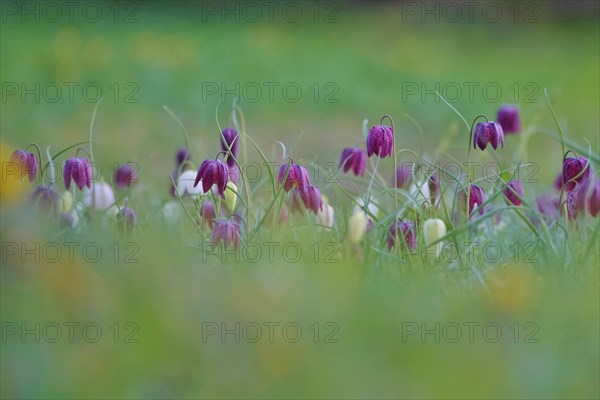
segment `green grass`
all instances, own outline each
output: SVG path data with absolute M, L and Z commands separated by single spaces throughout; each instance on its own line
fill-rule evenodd
M 18 208 L 3 204 L 1 213 L 2 253 L 0 308 L 2 317 L 1 398 L 597 398 L 600 394 L 599 221 L 584 213 L 575 221 L 558 220 L 546 225 L 535 210 L 535 197 L 549 191 L 563 161 L 559 131 L 543 95 L 545 87 L 566 137 L 565 146 L 581 148 L 596 158 L 599 151 L 598 24 L 593 18 L 568 21 L 543 13 L 538 24 L 403 24 L 394 5 L 339 9 L 339 24 L 199 24 L 192 9 L 167 15 L 158 5 L 141 4 L 138 24 L 22 24 L 11 21 L 2 24 L 1 82 L 98 82 L 104 89 L 114 82 L 134 82 L 139 88 L 138 103 L 115 102 L 108 93 L 99 107 L 94 124 L 94 156 L 105 173 L 112 164 L 133 161 L 139 166 L 140 182 L 129 192 L 118 192 L 139 215 L 133 235 L 118 234 L 113 220 L 96 213 L 77 230 L 57 230 L 56 221 L 24 202 Z M 407 191 L 398 191 L 398 213 L 416 224 L 418 244 L 414 255 L 397 247 L 388 252 L 385 240 L 396 202 L 390 186 L 394 162 L 388 158 L 378 162 L 378 177 L 369 185 L 373 165 L 364 179 L 328 173 L 346 145 L 364 145 L 362 119 L 374 125 L 386 113 L 394 117 L 399 162 L 466 162 L 468 133 L 460 117 L 434 95 L 402 101 L 402 82 L 494 82 L 503 88 L 534 81 L 538 88 L 535 104 L 519 101 L 525 130 L 520 136 L 507 136 L 504 150 L 472 151 L 471 161 L 498 163 L 508 179 L 516 162 L 538 166 L 525 188 L 525 205 L 518 209 L 507 207 L 501 195 L 502 183 L 486 181 L 478 168 L 475 176 L 490 198 L 487 213 L 473 221 L 453 218 L 454 183 L 442 180 L 445 204 L 436 211 L 415 207 Z M 293 159 L 312 169 L 312 178 L 336 209 L 333 229 L 318 228 L 313 215 L 290 215 L 290 224 L 275 224 L 265 213 L 275 214 L 283 202 L 266 169 L 248 187 L 239 184 L 237 208 L 245 220 L 242 251 L 206 253 L 210 230 L 194 225 L 197 202 L 167 196 L 175 150 L 186 142 L 177 123 L 162 107 L 168 105 L 188 131 L 195 166 L 219 151 L 219 133 L 215 116 L 217 97 L 202 103 L 201 84 L 208 81 L 259 82 L 337 83 L 339 102 L 241 102 L 250 141 L 240 163 L 280 162 L 282 142 Z M 94 104 L 78 98 L 73 102 L 21 102 L 15 95 L 2 102 L 1 141 L 19 149 L 34 141 L 53 153 L 87 139 Z M 58 343 L 7 334 L 12 323 L 68 323 L 96 322 L 102 329 L 101 340 L 90 344 L 77 329 L 71 344 L 65 327 Z M 367 189 L 384 211 L 375 218 L 373 229 L 357 246 L 347 242 L 347 226 L 354 204 L 347 194 L 365 196 Z M 421 223 L 436 215 L 450 228 L 444 242 L 458 244 L 462 254 L 436 261 L 426 258 Z M 263 336 L 256 343 L 215 335 L 203 339 L 203 331 L 208 322 L 263 326 Z M 499 105 L 513 100 L 508 91 L 496 102 L 462 100 L 451 104 L 469 121 L 481 112 L 493 118 Z M 287 341 L 278 328 L 292 321 L 303 329 L 298 343 Z M 180 218 L 170 223 L 162 214 L 166 202 L 175 202 Z M 94 242 L 103 252 L 98 262 L 91 262 L 82 248 Z M 232 98 L 218 108 L 219 125 L 228 125 Z M 420 337 L 422 325 L 430 329 L 440 323 L 439 343 L 433 334 Z M 485 325 L 502 329 L 497 342 L 484 334 Z M 59 262 L 52 263 L 52 242 L 64 251 Z M 271 342 L 264 323 L 280 323 Z M 449 336 L 457 323 L 463 334 L 454 344 Z M 40 243 L 40 261 L 25 251 Z M 57 158 L 58 165 L 76 154 L 73 148 Z M 476 323 L 473 340 L 468 339 L 468 323 Z M 67 243 L 79 244 L 70 260 Z M 132 331 L 137 342 L 123 343 Z M 407 329 L 418 326 L 420 332 L 409 336 Z M 244 204 L 252 204 L 248 220 Z

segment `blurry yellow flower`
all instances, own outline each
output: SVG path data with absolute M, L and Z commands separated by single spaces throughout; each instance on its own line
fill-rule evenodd
M 61 196 L 59 204 L 60 210 L 58 210 L 62 213 L 67 213 L 72 209 L 73 205 L 73 197 L 70 191 L 65 191 Z
M 351 217 L 348 224 L 348 240 L 354 244 L 359 243 L 366 231 L 368 221 L 367 217 L 363 211 L 356 211 Z
M 430 244 L 438 240 L 446 235 L 446 226 L 444 222 L 440 219 L 428 219 L 423 225 L 423 230 L 426 246 L 430 246 Z M 436 256 L 439 256 L 444 243 L 440 242 L 434 246 Z
M 229 211 L 233 211 L 235 207 L 237 198 L 237 193 L 238 189 L 236 185 L 231 181 L 230 180 L 227 184 L 224 194 L 227 207 Z

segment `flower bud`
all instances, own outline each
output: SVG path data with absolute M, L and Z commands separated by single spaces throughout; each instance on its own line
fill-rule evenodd
M 40 208 L 48 212 L 53 212 L 57 210 L 59 201 L 59 196 L 55 190 L 50 186 L 38 186 L 35 190 L 32 195 L 32 201 L 40 206 Z
M 413 171 L 414 163 L 403 163 L 397 166 L 396 173 L 396 188 L 404 188 L 411 180 L 413 176 Z
M 127 207 L 123 207 L 120 211 L 117 216 L 117 225 L 119 229 L 122 233 L 131 233 L 135 227 L 136 219 L 136 214 L 133 209 Z
M 417 240 L 415 230 L 413 224 L 409 222 L 403 222 L 400 220 L 395 220 L 391 225 L 388 232 L 387 244 L 390 251 L 393 248 L 400 233 L 402 233 L 402 240 L 401 244 L 403 247 L 405 244 L 407 249 L 410 253 L 416 249 Z
M 484 207 L 481 207 L 486 200 L 485 192 L 481 187 L 471 183 L 470 188 L 469 199 L 468 203 L 469 215 L 471 215 L 476 208 L 480 208 L 478 210 L 479 214 L 484 214 Z M 460 210 L 465 211 L 467 202 L 467 195 L 465 189 L 461 189 L 458 193 L 458 206 Z
M 127 163 L 129 164 L 120 165 L 115 172 L 114 177 L 114 181 L 115 185 L 119 188 L 126 188 L 131 186 L 132 184 L 137 183 L 138 178 L 136 168 L 133 163 Z
M 334 211 L 333 207 L 328 204 L 323 204 L 323 208 L 317 214 L 317 220 L 319 224 L 330 228 L 333 226 L 334 218 Z
M 67 213 L 72 209 L 73 205 L 73 197 L 70 191 L 65 191 L 61 196 L 59 201 L 60 211 L 62 213 Z
M 226 161 L 228 167 L 231 167 L 235 165 L 235 162 L 233 157 L 237 158 L 239 137 L 237 131 L 230 126 L 222 131 L 221 143 L 221 147 L 222 151 L 227 152 Z M 229 154 L 228 146 L 233 156 L 232 158 Z
M 214 224 L 216 217 L 216 213 L 212 202 L 210 201 L 206 201 L 202 203 L 202 204 L 199 211 L 200 215 L 206 224 L 209 228 L 209 229 L 213 229 Z
M 225 196 L 225 201 L 228 209 L 231 213 L 234 209 L 236 204 L 238 188 L 237 187 L 233 182 L 229 181 L 226 186 L 226 189 L 224 194 Z
M 189 152 L 186 147 L 182 147 L 177 151 L 176 156 L 176 166 L 178 167 L 180 166 L 187 161 L 190 161 L 191 157 Z
M 521 129 L 521 125 L 519 111 L 518 107 L 515 105 L 505 104 L 500 107 L 497 113 L 497 120 L 506 134 L 515 134 L 520 133 Z
M 428 247 L 433 243 L 437 241 L 446 235 L 446 226 L 444 222 L 440 219 L 430 219 L 425 221 L 423 225 L 423 232 L 426 245 Z M 444 243 L 440 242 L 434 245 L 435 253 L 436 257 L 438 257 L 442 249 L 443 244 Z
M 83 201 L 86 206 L 90 208 L 94 208 L 97 210 L 105 210 L 115 203 L 115 199 L 113 191 L 110 185 L 104 182 L 96 182 L 91 189 L 85 189 L 83 192 Z
M 235 249 L 239 249 L 240 233 L 240 228 L 238 224 L 234 222 L 230 221 L 217 221 L 214 225 L 212 232 L 212 243 L 215 245 L 220 242 L 227 248 L 232 245 Z
M 348 225 L 348 231 L 347 236 L 350 243 L 355 244 L 359 243 L 364 235 L 366 231 L 367 225 L 367 217 L 363 211 L 358 211 L 353 214 L 349 220 Z

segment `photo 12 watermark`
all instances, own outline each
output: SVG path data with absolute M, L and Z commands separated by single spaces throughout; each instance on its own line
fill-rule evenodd
M 314 82 L 306 84 L 298 82 L 290 81 L 283 82 L 277 81 L 256 81 L 244 82 L 236 81 L 232 82 L 218 81 L 206 81 L 201 83 L 200 88 L 201 98 L 203 103 L 219 101 L 224 103 L 228 103 L 235 99 L 241 103 L 267 103 L 272 104 L 278 102 L 292 103 L 305 102 L 322 103 L 326 104 L 331 103 L 339 103 L 339 96 L 340 88 L 338 84 L 332 81 L 324 82 Z
M 514 82 L 507 84 L 491 81 L 482 82 L 480 81 L 450 81 L 446 82 L 434 81 L 406 81 L 401 83 L 401 102 L 404 103 L 418 102 L 423 103 L 439 103 L 443 101 L 442 98 L 450 103 L 478 103 L 482 102 L 494 104 L 505 101 L 516 103 L 537 103 L 540 101 L 542 94 L 541 86 L 536 82 L 531 81 L 523 82 Z
M 501 23 L 524 24 L 534 24 L 540 22 L 540 11 L 543 6 L 543 2 L 537 1 L 401 1 L 400 5 L 401 23 L 433 23 L 456 24 L 472 24 L 476 23 L 495 24 Z
M 139 103 L 139 95 L 140 89 L 138 84 L 132 81 L 120 82 L 116 81 L 105 85 L 98 82 L 89 81 L 85 82 L 73 81 L 62 82 L 22 81 L 2 81 L 0 91 L 0 98 L 2 103 L 13 103 L 17 102 L 24 103 L 76 103 L 82 101 L 88 103 L 97 103 L 101 98 L 105 98 L 109 101 L 116 103 Z
M 1 343 L 48 343 L 52 344 L 61 343 L 93 343 L 106 342 L 130 344 L 139 343 L 138 334 L 140 330 L 138 323 L 129 321 L 121 322 L 100 323 L 96 321 L 24 321 L 2 321 L 1 326 Z
M 278 23 L 295 24 L 303 22 L 308 23 L 332 24 L 340 22 L 340 3 L 332 1 L 219 1 L 203 1 L 198 3 L 199 7 L 196 11 L 196 15 L 200 22 L 205 23 Z
M 55 264 L 74 263 L 80 259 L 89 264 L 94 264 L 102 262 L 109 262 L 117 264 L 136 264 L 140 262 L 137 256 L 139 252 L 139 246 L 135 241 L 103 243 L 92 241 L 81 242 L 77 241 L 28 242 L 22 241 L 2 241 L 1 246 L 2 252 L 1 257 L 2 263 L 25 264 L 29 265 L 36 264 Z
M 340 331 L 339 325 L 335 322 L 314 322 L 304 323 L 293 321 L 263 321 L 259 322 L 253 321 L 203 321 L 201 324 L 201 339 L 202 343 L 274 343 L 278 342 L 293 343 L 306 342 L 330 344 L 335 344 L 339 343 L 339 339 L 338 335 Z
M 135 24 L 140 22 L 139 16 L 141 1 L 25 1 L 3 0 L 0 4 L 0 19 L 2 23 L 28 23 L 37 24 L 44 23 L 48 24 L 67 23 L 83 23 L 94 24 L 102 22 L 111 22 L 115 24 Z
M 470 321 L 456 322 L 455 321 L 447 322 L 404 321 L 401 325 L 401 343 L 420 343 L 424 344 L 455 343 L 497 343 L 502 341 L 516 343 L 531 344 L 535 344 L 539 343 L 538 335 L 539 331 L 539 327 L 537 323 L 529 321 L 524 322 L 502 323 L 493 321 L 485 322 Z

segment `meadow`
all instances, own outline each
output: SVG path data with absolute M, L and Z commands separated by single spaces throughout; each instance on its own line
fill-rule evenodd
M 276 2 L 271 21 L 264 5 L 260 19 L 244 2 L 85 2 L 70 16 L 65 5 L 58 2 L 61 18 L 41 2 L 32 2 L 31 13 L 22 13 L 23 2 L 4 2 L 0 29 L 1 133 L 2 148 L 0 309 L 1 323 L 0 398 L 598 398 L 600 394 L 600 223 L 598 219 L 600 122 L 598 5 L 594 2 L 479 2 L 472 18 L 453 19 L 441 1 L 428 15 L 417 2 Z M 519 129 L 492 124 L 506 105 L 516 105 Z M 502 17 L 493 22 L 481 9 L 490 4 L 503 10 Z

